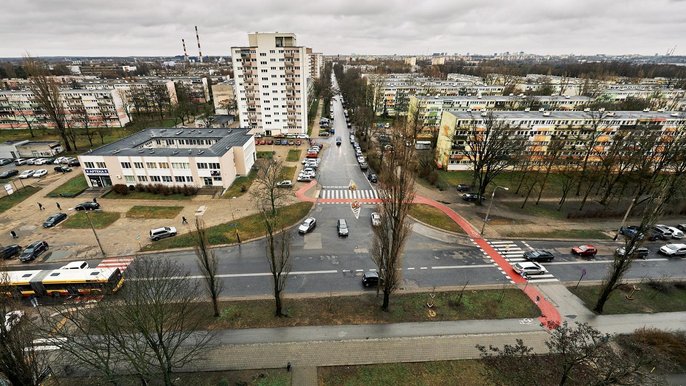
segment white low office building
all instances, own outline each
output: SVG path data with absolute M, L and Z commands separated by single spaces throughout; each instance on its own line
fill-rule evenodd
M 248 175 L 256 159 L 256 154 L 254 138 L 249 129 L 203 128 L 149 128 L 110 144 L 101 147 L 78 157 L 89 187 L 100 187 L 121 184 L 131 185 L 146 184 L 186 185 L 200 187 L 210 186 L 228 188 L 238 176 Z

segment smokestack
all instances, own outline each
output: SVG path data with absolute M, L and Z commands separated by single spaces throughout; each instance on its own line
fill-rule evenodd
M 199 62 L 202 63 L 203 63 L 203 56 L 201 50 L 200 42 L 199 38 L 198 29 L 196 25 L 195 28 L 197 42 L 199 53 Z
M 185 41 L 182 37 L 182 42 L 184 54 L 184 58 L 185 62 L 189 62 L 189 58 L 187 53 L 186 44 L 185 46 Z

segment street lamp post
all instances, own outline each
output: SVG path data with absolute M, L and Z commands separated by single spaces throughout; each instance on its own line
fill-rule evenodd
M 495 194 L 498 188 L 500 188 L 507 191 L 509 190 L 509 188 L 501 186 L 496 186 L 492 192 L 491 201 L 489 204 L 480 233 L 481 234 L 483 235 L 487 221 L 488 221 L 490 213 L 493 203 Z M 481 196 L 479 196 L 478 199 L 481 200 Z
M 89 215 L 88 210 L 84 210 L 84 212 L 86 216 L 90 226 L 92 230 L 98 245 L 103 256 L 105 256 L 106 255 L 100 241 L 96 231 L 91 220 Z

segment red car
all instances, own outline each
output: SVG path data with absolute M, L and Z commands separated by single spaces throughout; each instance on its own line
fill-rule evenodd
M 581 245 L 579 246 L 573 247 L 571 250 L 572 254 L 573 254 L 586 257 L 594 257 L 597 253 L 598 252 L 596 248 L 592 245 Z
M 306 158 L 318 158 L 318 153 L 314 152 L 308 152 L 306 156 Z

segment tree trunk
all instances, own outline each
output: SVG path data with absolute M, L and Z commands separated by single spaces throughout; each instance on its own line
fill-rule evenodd
M 532 182 L 527 192 L 525 199 L 522 204 L 521 209 L 524 209 L 525 206 L 530 196 L 530 195 L 534 188 L 536 184 L 535 180 L 534 182 Z
M 541 199 L 541 197 L 548 179 L 550 171 L 550 168 L 548 168 L 543 178 L 537 199 L 535 205 L 538 205 Z
M 214 317 L 219 317 L 220 315 L 218 303 L 218 298 L 217 294 L 212 293 L 212 301 L 214 313 Z
M 599 297 L 593 309 L 593 311 L 599 314 L 603 313 L 604 306 L 606 302 L 609 298 L 611 294 L 614 290 L 616 284 L 619 279 L 619 275 L 618 270 L 614 269 L 613 273 L 608 281 L 603 288 Z
M 390 294 L 390 290 L 384 288 L 383 299 L 382 310 L 386 312 L 390 311 L 389 310 Z
M 581 204 L 579 208 L 579 211 L 582 211 L 592 190 L 595 184 L 595 180 L 588 189 L 585 194 L 582 200 Z
M 275 287 L 274 291 L 275 303 L 275 316 L 280 317 L 284 316 L 282 310 L 281 291 Z

